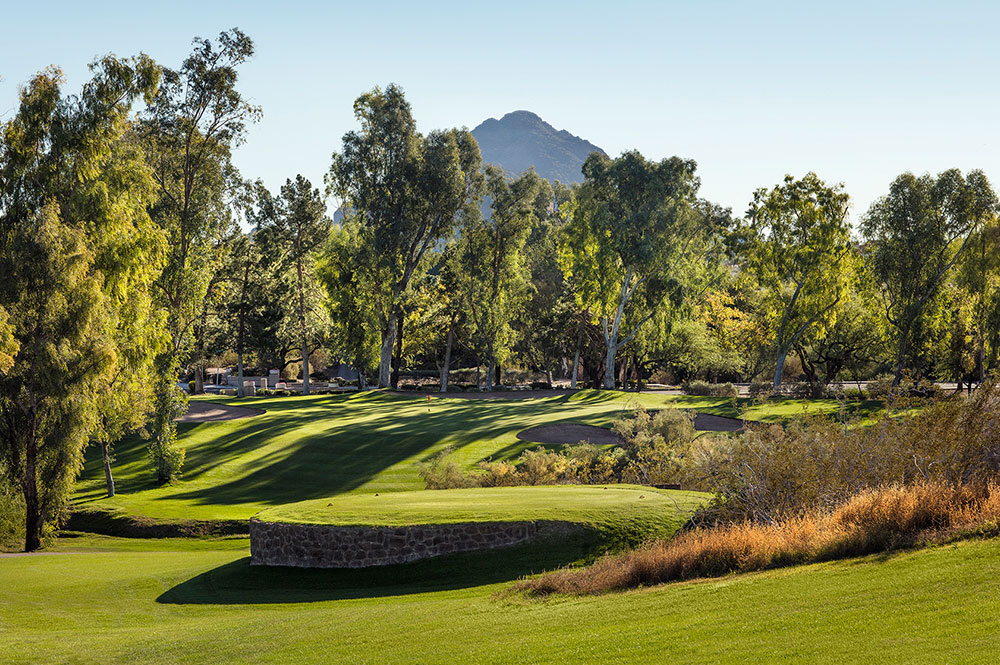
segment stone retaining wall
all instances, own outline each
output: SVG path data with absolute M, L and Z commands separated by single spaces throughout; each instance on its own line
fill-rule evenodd
M 267 522 L 254 518 L 250 520 L 251 565 L 265 565 L 328 568 L 356 568 L 403 563 L 453 553 L 510 546 L 535 538 L 539 530 L 534 522 L 496 522 L 426 525 L 397 527 L 377 527 L 310 525 Z

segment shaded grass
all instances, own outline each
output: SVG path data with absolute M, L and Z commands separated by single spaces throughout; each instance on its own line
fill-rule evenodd
M 894 555 L 799 567 L 707 582 L 682 583 L 645 591 L 544 602 L 493 599 L 506 584 L 421 591 L 418 573 L 371 590 L 377 579 L 314 576 L 315 570 L 264 575 L 246 567 L 243 551 L 208 551 L 87 553 L 0 559 L 0 631 L 4 664 L 63 663 L 113 665 L 119 663 L 379 663 L 578 663 L 629 664 L 654 662 L 713 663 L 994 663 L 1000 627 L 1000 540 L 984 540 Z M 270 602 L 290 588 L 291 603 Z

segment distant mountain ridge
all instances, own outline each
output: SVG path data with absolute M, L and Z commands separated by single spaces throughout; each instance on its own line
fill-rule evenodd
M 487 119 L 471 131 L 479 144 L 484 163 L 495 164 L 501 167 L 510 175 L 516 175 L 533 166 L 540 177 L 568 184 L 583 181 L 581 167 L 588 155 L 595 151 L 603 153 L 601 148 L 564 130 L 558 130 L 534 113 L 523 110 L 508 113 L 498 120 L 494 118 Z

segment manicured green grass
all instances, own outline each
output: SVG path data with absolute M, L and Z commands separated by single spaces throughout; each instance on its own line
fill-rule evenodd
M 394 526 L 475 522 L 548 520 L 589 523 L 613 522 L 625 519 L 654 519 L 665 514 L 682 521 L 708 498 L 704 493 L 662 490 L 630 485 L 608 486 L 547 486 L 432 490 L 379 494 L 356 494 L 290 504 L 262 512 L 257 517 L 266 521 L 307 524 Z
M 357 572 L 250 568 L 245 552 L 213 551 L 78 553 L 0 559 L 0 658 L 5 664 L 228 663 L 341 663 L 390 665 L 396 663 L 743 663 L 994 663 L 1000 636 L 1000 541 L 988 540 L 886 556 L 844 561 L 596 597 L 533 601 L 495 595 L 510 587 L 500 575 L 490 575 L 496 561 L 456 557 L 449 562 L 409 564 L 371 575 Z M 475 568 L 485 586 L 459 576 L 463 566 Z
M 119 495 L 113 499 L 104 499 L 103 473 L 97 449 L 91 448 L 75 500 L 80 506 L 168 520 L 241 520 L 272 506 L 347 493 L 379 493 L 423 489 L 417 465 L 450 445 L 456 449 L 456 461 L 471 466 L 481 459 L 514 457 L 535 444 L 516 439 L 517 432 L 536 425 L 566 422 L 608 426 L 637 402 L 654 409 L 668 404 L 738 417 L 738 409 L 723 399 L 590 391 L 538 399 L 508 400 L 470 400 L 387 394 L 382 392 L 327 396 L 235 399 L 215 396 L 210 401 L 234 403 L 266 409 L 265 415 L 232 421 L 179 425 L 179 442 L 188 452 L 181 482 L 157 488 L 142 440 L 136 436 L 118 443 L 114 467 Z M 802 410 L 800 401 L 781 401 L 750 408 L 748 418 L 781 420 Z
M 697 492 L 673 491 L 626 485 L 602 486 L 576 486 L 485 488 L 346 495 L 285 505 L 264 511 L 257 516 L 263 520 L 289 523 L 373 526 L 395 526 L 476 522 L 565 522 L 580 525 L 585 533 L 567 562 L 583 554 L 637 546 L 652 539 L 671 537 L 710 496 Z

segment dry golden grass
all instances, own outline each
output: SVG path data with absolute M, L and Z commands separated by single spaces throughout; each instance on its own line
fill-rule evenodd
M 630 552 L 606 557 L 585 569 L 557 571 L 537 578 L 520 582 L 514 589 L 533 595 L 564 594 L 592 594 L 702 577 L 711 577 L 866 554 L 944 541 L 963 533 L 979 529 L 995 530 L 1000 517 L 1000 485 L 969 486 L 928 483 L 862 491 L 829 513 L 792 518 L 770 525 L 746 523 L 697 529 L 683 533 L 668 541 L 660 541 Z

